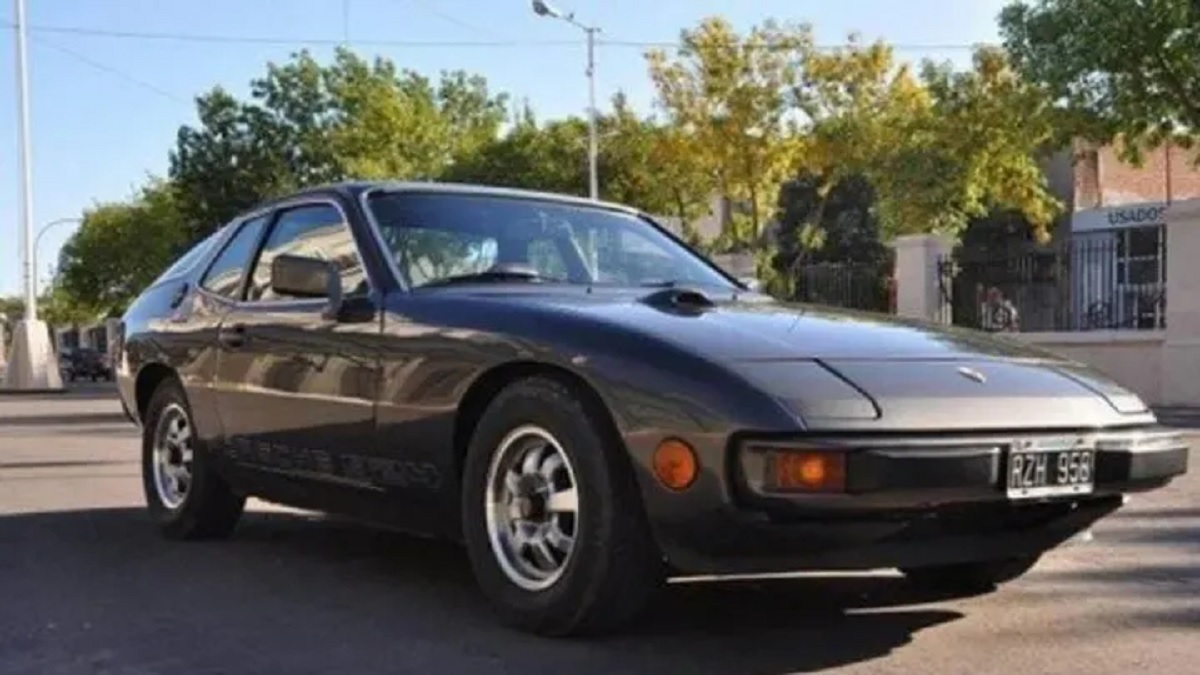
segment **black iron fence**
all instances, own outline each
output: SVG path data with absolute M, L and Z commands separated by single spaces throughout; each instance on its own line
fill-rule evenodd
M 794 300 L 798 301 L 837 307 L 879 312 L 894 312 L 894 287 L 891 261 L 876 263 L 811 263 L 800 267 L 795 282 Z
M 1165 328 L 1165 291 L 1166 269 L 1165 228 L 1158 227 L 1074 237 L 1050 246 L 1032 246 L 996 251 L 959 251 L 938 261 L 940 287 L 943 298 L 943 320 L 965 327 L 995 331 L 1151 330 Z

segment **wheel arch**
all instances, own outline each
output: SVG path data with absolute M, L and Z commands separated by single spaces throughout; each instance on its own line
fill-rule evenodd
M 143 366 L 138 372 L 134 386 L 134 397 L 137 410 L 138 419 L 144 420 L 151 398 L 158 387 L 163 381 L 173 378 L 178 379 L 177 373 L 170 366 L 157 362 L 152 362 Z
M 461 480 L 470 439 L 489 402 L 506 387 L 519 380 L 540 376 L 555 380 L 563 384 L 580 397 L 585 406 L 603 426 L 603 431 L 610 442 L 623 444 L 617 421 L 611 409 L 595 386 L 579 374 L 556 364 L 538 361 L 521 360 L 507 362 L 493 367 L 478 376 L 471 384 L 460 402 L 453 426 L 454 476 Z

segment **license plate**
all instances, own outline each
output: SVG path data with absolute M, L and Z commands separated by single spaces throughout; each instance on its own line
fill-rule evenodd
M 1082 494 L 1090 493 L 1094 486 L 1095 462 L 1095 449 L 1082 438 L 1062 438 L 1058 439 L 1040 439 L 1036 441 L 1021 441 L 1013 444 L 1007 456 L 1006 491 L 1009 498 L 1015 499 Z

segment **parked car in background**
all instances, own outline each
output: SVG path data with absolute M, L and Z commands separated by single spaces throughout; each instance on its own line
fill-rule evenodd
M 88 347 L 64 349 L 60 356 L 60 369 L 67 380 L 72 381 L 88 379 L 93 381 L 102 380 L 112 380 L 114 375 L 108 355 L 96 349 Z
M 947 588 L 988 588 L 1024 574 L 1047 552 L 1121 507 L 1125 493 L 1157 489 L 1187 471 L 1188 447 L 1180 433 L 1162 427 L 1140 398 L 1079 363 L 991 335 L 873 314 L 777 302 L 746 287 L 637 210 L 572 197 L 458 185 L 357 183 L 314 189 L 262 205 L 239 217 L 184 256 L 133 302 L 116 331 L 119 394 L 142 428 L 142 480 L 149 511 L 165 537 L 186 539 L 226 537 L 234 531 L 248 495 L 463 541 L 480 589 L 506 621 L 536 633 L 558 635 L 611 630 L 638 614 L 669 575 L 781 572 L 806 569 L 899 568 L 914 583 Z

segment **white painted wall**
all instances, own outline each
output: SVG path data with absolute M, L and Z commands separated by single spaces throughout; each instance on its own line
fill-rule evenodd
M 1174 204 L 1142 216 L 1166 219 L 1166 329 L 1157 331 L 1135 330 L 1029 333 L 1008 334 L 1013 338 L 1027 341 L 1091 366 L 1143 397 L 1151 406 L 1200 406 L 1200 263 L 1200 198 Z M 944 302 L 936 282 L 936 261 L 940 244 L 932 234 L 901 238 L 896 245 L 897 310 L 900 315 L 924 319 L 939 319 L 936 310 Z M 1082 229 L 1092 231 L 1114 228 L 1108 215 L 1120 209 L 1094 209 L 1083 213 Z M 1123 222 L 1121 226 L 1137 226 L 1153 223 Z

